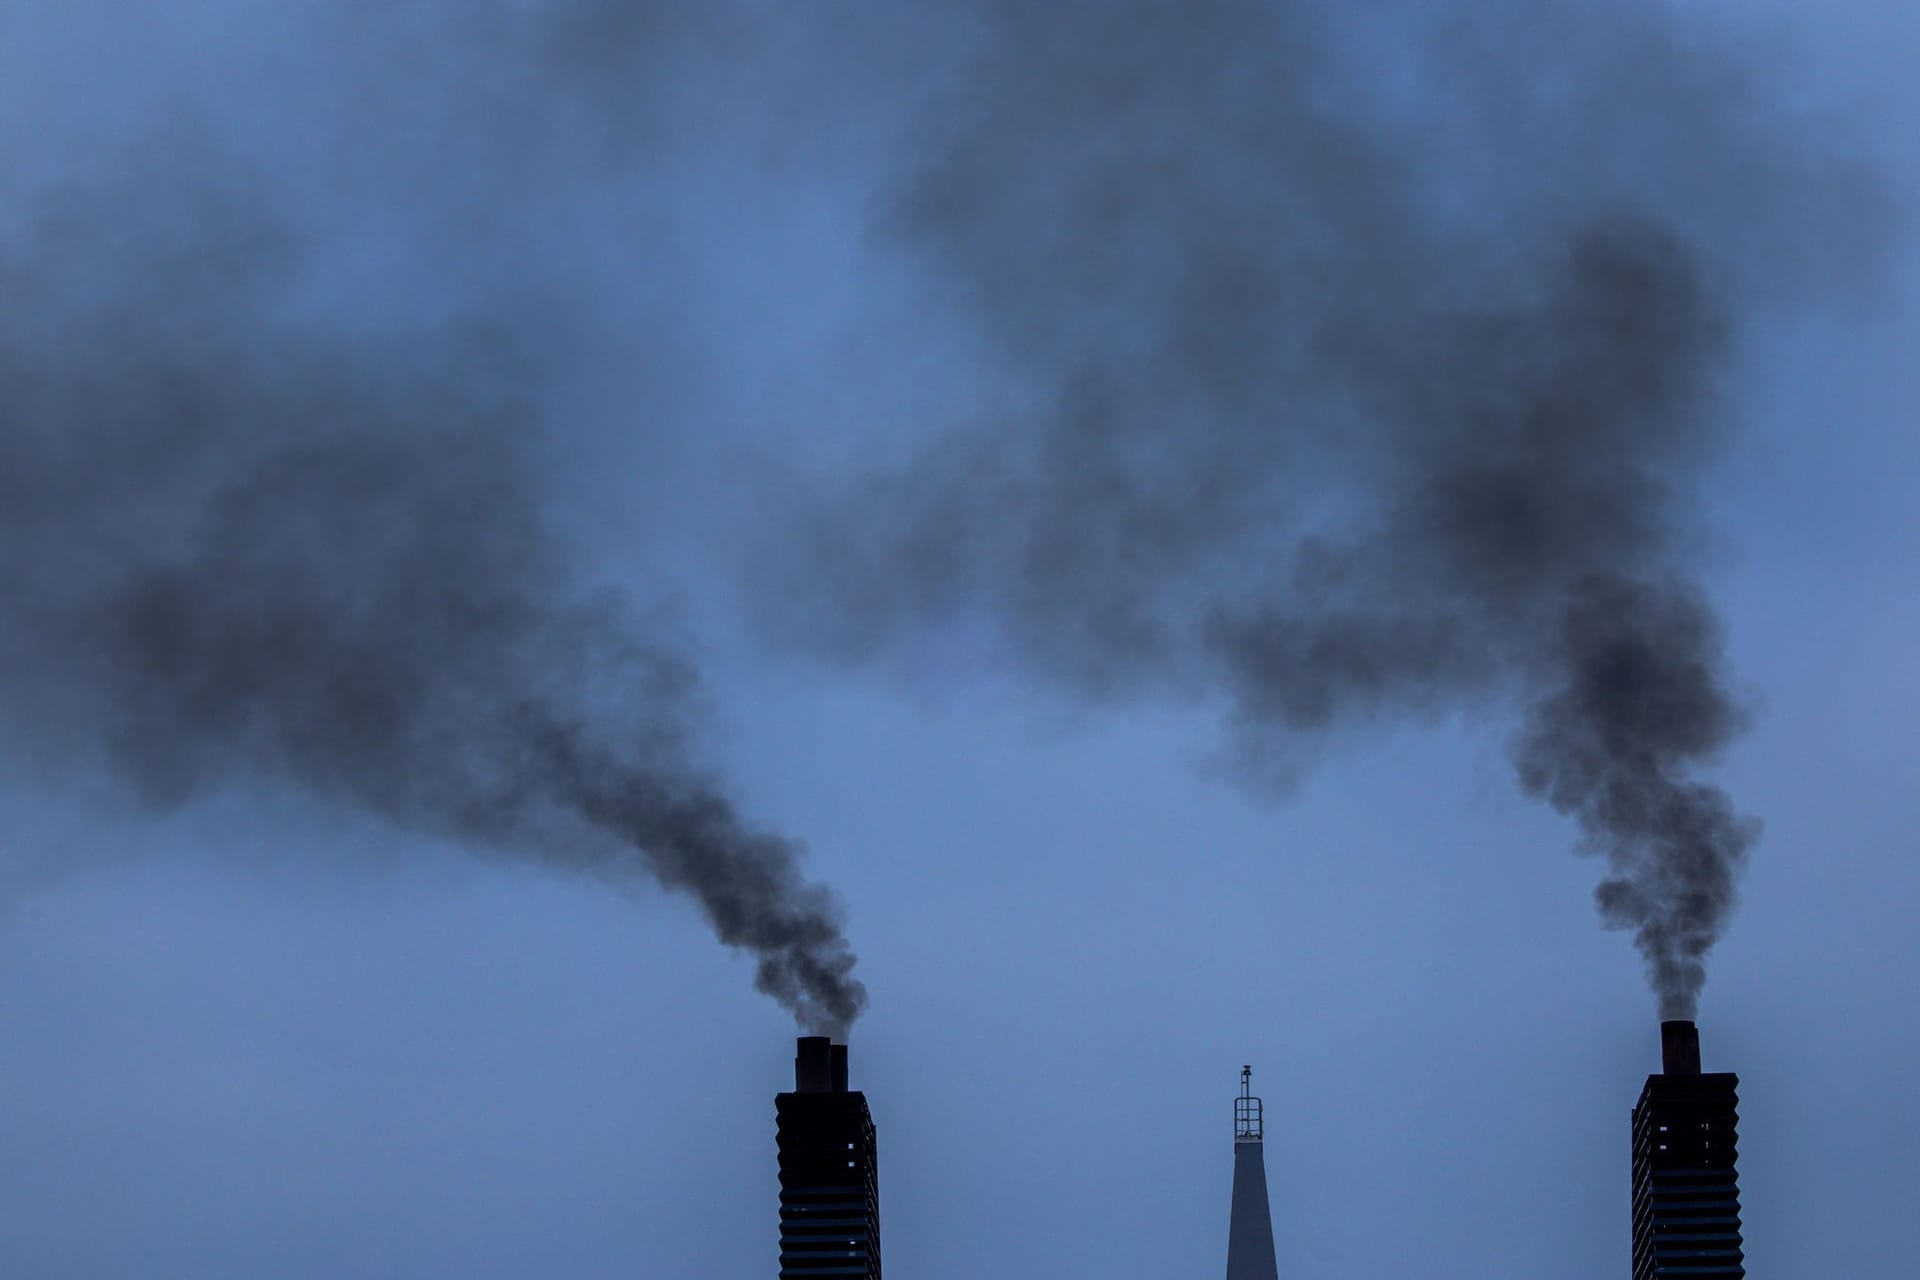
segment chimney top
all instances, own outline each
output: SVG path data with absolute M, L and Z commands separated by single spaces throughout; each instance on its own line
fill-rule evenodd
M 843 1093 L 848 1091 L 847 1046 L 834 1044 L 827 1036 L 803 1036 L 798 1038 L 795 1062 L 795 1091 L 803 1093 Z
M 1697 1026 L 1692 1020 L 1668 1020 L 1661 1023 L 1663 1071 L 1668 1075 L 1699 1075 L 1702 1070 Z

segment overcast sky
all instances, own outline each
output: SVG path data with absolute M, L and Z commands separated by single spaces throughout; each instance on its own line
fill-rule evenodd
M 1230 688 L 1203 666 L 1069 672 L 1081 577 L 1037 607 L 983 568 L 925 614 L 918 578 L 876 606 L 817 535 L 877 546 L 943 477 L 1038 429 L 1060 369 L 1125 367 L 1161 286 L 1210 250 L 1234 279 L 1263 164 L 1362 186 L 1420 168 L 1418 237 L 1342 227 L 1333 249 L 1391 265 L 1465 245 L 1457 276 L 1404 286 L 1409 315 L 1439 314 L 1548 240 L 1602 194 L 1663 225 L 1729 309 L 1730 344 L 1712 372 L 1715 438 L 1669 477 L 1676 555 L 1725 622 L 1728 677 L 1752 724 L 1705 772 L 1765 824 L 1700 998 L 1704 1066 L 1741 1074 L 1741 1182 L 1749 1267 L 1776 1276 L 1894 1275 L 1920 1248 L 1911 1153 L 1920 1148 L 1915 743 L 1920 716 L 1916 261 L 1897 228 L 1915 191 L 1920 15 L 1871 0 L 1786 4 L 1390 5 L 1330 21 L 1322 44 L 1252 49 L 1296 2 L 1061 3 L 1057 25 L 990 3 L 675 6 L 634 0 L 0 1 L 0 464 L 0 576 L 11 616 L 0 645 L 0 1274 L 42 1279 L 772 1276 L 778 1267 L 772 1094 L 790 1086 L 794 1025 L 689 892 L 557 846 L 580 834 L 518 811 L 499 828 L 311 757 L 216 714 L 127 763 L 151 688 L 98 683 L 85 602 L 184 527 L 238 455 L 329 440 L 342 416 L 494 492 L 495 403 L 533 498 L 460 508 L 461 571 L 514 561 L 513 606 L 549 598 L 518 522 L 538 524 L 569 599 L 624 600 L 638 649 L 699 672 L 667 712 L 587 682 L 571 693 L 676 779 L 681 756 L 837 897 L 870 1004 L 852 1032 L 851 1071 L 880 1128 L 884 1254 L 896 1277 L 1193 1277 L 1224 1268 L 1236 1075 L 1253 1063 L 1283 1275 L 1616 1278 L 1628 1269 L 1628 1111 L 1658 1058 L 1658 1009 L 1630 935 L 1601 928 L 1577 825 L 1516 787 L 1510 753 L 1520 721 L 1499 673 L 1355 713 L 1279 752 L 1287 786 L 1249 778 Z M 463 710 L 531 667 L 521 631 L 482 647 L 410 629 L 420 674 Z M 1146 215 L 1087 252 L 1054 221 L 1105 173 L 1096 150 L 1142 143 Z M 1390 144 L 1349 170 L 1265 130 L 1268 98 Z M 1261 543 L 1238 528 L 1155 599 L 1232 579 Z M 1373 279 L 1277 226 L 1291 279 Z M 1170 429 L 1208 431 L 1215 402 L 1154 382 Z M 237 587 L 210 630 L 251 616 Z M 1034 518 L 994 507 L 956 530 Z M 1245 122 L 1231 146 L 1187 132 Z

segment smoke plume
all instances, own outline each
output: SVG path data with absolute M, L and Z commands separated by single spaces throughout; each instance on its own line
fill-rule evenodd
M 736 418 L 785 402 L 785 367 L 828 368 L 835 402 L 870 417 L 912 336 L 943 345 L 923 367 L 969 371 L 949 419 L 903 431 L 913 460 L 780 524 L 758 599 L 811 641 L 858 658 L 985 630 L 1022 666 L 1089 698 L 1189 697 L 1224 706 L 1232 761 L 1260 785 L 1288 786 L 1326 741 L 1410 717 L 1509 716 L 1521 786 L 1566 813 L 1607 866 L 1600 909 L 1636 935 L 1667 1013 L 1690 1011 L 1757 827 L 1706 775 L 1741 726 L 1699 554 L 1702 481 L 1733 426 L 1727 387 L 1749 327 L 1860 280 L 1878 240 L 1875 185 L 1791 109 L 1774 68 L 1695 15 L 1653 1 L 927 0 L 913 5 L 544 0 L 289 4 L 107 22 L 75 5 L 22 10 L 23 29 L 75 51 L 117 40 L 149 89 L 70 91 L 65 62 L 23 57 L 7 68 L 37 109 L 8 134 L 10 189 L 65 171 L 75 150 L 183 99 L 270 181 L 216 176 L 196 149 L 29 217 L 9 198 L 0 246 L 0 719 L 20 750 L 72 775 L 98 761 L 163 807 L 229 782 L 280 782 L 439 838 L 687 892 L 807 1027 L 839 1033 L 863 1002 L 832 897 L 800 875 L 794 844 L 750 825 L 698 759 L 699 682 L 671 627 L 589 592 L 545 495 L 561 404 L 649 421 L 622 375 L 637 348 Z M 928 327 L 847 353 L 807 348 L 773 373 L 753 367 L 749 307 L 788 292 L 833 294 L 762 350 L 805 343 L 837 302 L 864 336 L 885 325 L 903 273 Z M 773 230 L 857 264 L 836 282 L 737 249 Z M 731 473 L 722 485 L 744 524 L 776 506 Z M 834 213 L 881 211 L 858 252 Z
M 757 983 L 814 1032 L 843 1035 L 865 1001 L 833 897 L 801 875 L 795 842 L 753 826 L 694 756 L 701 706 L 694 672 L 668 627 L 584 589 L 551 522 L 538 479 L 549 433 L 536 408 L 538 381 L 512 338 L 473 327 L 381 337 L 319 322 L 296 302 L 326 273 L 242 174 L 206 180 L 206 157 L 195 152 L 137 166 L 98 187 L 69 189 L 0 248 L 0 723 L 20 757 L 69 777 L 104 763 L 147 803 L 169 809 L 222 785 L 280 785 L 494 855 L 546 862 L 622 886 L 653 881 L 696 900 L 721 941 L 754 957 Z
M 1006 656 L 1092 698 L 1174 694 L 1225 700 L 1237 766 L 1265 783 L 1287 786 L 1323 739 L 1387 719 L 1517 711 L 1514 759 L 1523 788 L 1571 816 L 1610 870 L 1596 896 L 1608 924 L 1634 929 L 1665 1015 L 1690 1013 L 1758 825 L 1702 776 L 1743 722 L 1699 569 L 1696 494 L 1729 424 L 1724 386 L 1746 318 L 1804 300 L 1857 266 L 1829 246 L 1870 242 L 1870 182 L 1816 146 L 1756 75 L 1714 52 L 1713 33 L 1652 4 L 1335 7 L 1290 0 L 1024 4 L 979 5 L 961 83 L 925 121 L 918 161 L 894 190 L 880 229 L 973 324 L 993 392 L 909 466 L 867 480 L 811 518 L 829 600 L 808 615 L 812 641 L 853 657 L 905 649 L 953 623 L 987 618 Z

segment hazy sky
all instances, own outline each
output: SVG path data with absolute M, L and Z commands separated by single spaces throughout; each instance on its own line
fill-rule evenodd
M 872 593 L 845 575 L 926 503 L 968 494 L 955 538 L 1041 527 L 1016 488 L 945 483 L 1073 419 L 1075 376 L 1148 358 L 1150 391 L 1091 420 L 1205 433 L 1246 372 L 1286 365 L 1275 342 L 1346 306 L 1403 353 L 1388 317 L 1450 316 L 1484 286 L 1530 298 L 1524 264 L 1603 195 L 1659 221 L 1730 310 L 1709 442 L 1661 472 L 1661 535 L 1723 616 L 1731 684 L 1753 721 L 1708 776 L 1765 823 L 1700 1001 L 1705 1067 L 1740 1072 L 1746 1256 L 1756 1275 L 1892 1275 L 1920 1249 L 1910 1155 L 1920 1145 L 1915 736 L 1920 721 L 1916 263 L 1896 228 L 1914 193 L 1919 16 L 1869 0 L 1790 5 L 1381 5 L 1294 47 L 1248 48 L 1283 0 L 1055 5 L 968 3 L 683 6 L 611 0 L 80 0 L 0 4 L 0 584 L 9 594 L 0 655 L 0 1274 L 42 1278 L 772 1276 L 778 1264 L 772 1094 L 790 1086 L 793 1024 L 688 897 L 712 886 L 672 860 L 603 861 L 555 809 L 677 846 L 672 815 L 500 787 L 525 744 L 477 748 L 460 730 L 535 704 L 680 798 L 709 786 L 740 815 L 739 868 L 784 867 L 785 836 L 838 898 L 870 1003 L 850 1041 L 881 1135 L 883 1243 L 895 1277 L 1188 1277 L 1223 1269 L 1237 1070 L 1254 1064 L 1283 1274 L 1619 1277 L 1628 1267 L 1627 1112 L 1658 1057 L 1657 1008 L 1628 935 L 1601 929 L 1575 824 L 1520 792 L 1509 759 L 1531 648 L 1283 743 L 1284 789 L 1250 779 L 1235 698 L 1203 659 L 1061 671 L 1109 579 L 1072 556 L 1036 602 L 968 541 L 905 557 L 953 572 Z M 310 468 L 257 505 L 206 499 L 262 457 L 361 437 L 392 444 L 403 513 L 448 510 L 453 550 L 331 509 Z M 331 700 L 403 635 L 405 682 L 431 690 L 401 738 L 440 745 L 417 782 L 392 737 L 258 729 Z M 200 576 L 203 628 L 103 627 L 133 569 L 193 547 L 209 511 L 245 534 Z M 1289 273 L 1286 324 L 1241 295 L 1196 359 L 1161 358 L 1202 264 L 1244 280 L 1253 258 Z M 153 687 L 201 643 L 227 673 L 267 602 L 288 602 L 275 652 L 302 675 Z M 1256 520 L 1156 577 L 1156 607 L 1220 587 L 1263 552 Z M 597 640 L 573 645 L 576 600 L 608 610 L 658 683 L 608 676 Z M 456 629 L 410 622 L 450 575 L 484 608 Z M 1337 429 L 1298 485 L 1386 470 L 1345 462 Z M 1261 371 L 1257 404 L 1322 384 Z M 1350 285 L 1445 265 L 1357 303 Z

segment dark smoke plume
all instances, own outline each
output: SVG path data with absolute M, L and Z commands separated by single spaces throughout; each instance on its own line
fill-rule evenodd
M 752 826 L 692 753 L 700 704 L 693 672 L 668 633 L 615 601 L 584 595 L 551 528 L 537 480 L 544 428 L 531 407 L 535 381 L 515 345 L 484 334 L 378 339 L 316 324 L 295 305 L 317 270 L 302 240 L 265 214 L 246 180 L 200 181 L 206 158 L 191 154 L 133 168 L 101 189 L 66 193 L 0 249 L 0 721 L 18 757 L 68 775 L 102 761 L 154 806 L 175 807 L 214 787 L 281 783 L 417 832 L 506 856 L 539 860 L 622 885 L 653 881 L 696 899 L 720 940 L 755 957 L 758 984 L 812 1031 L 843 1035 L 865 1001 L 833 897 L 801 876 L 795 843 Z
M 925 121 L 920 161 L 896 193 L 882 227 L 978 325 L 989 404 L 904 470 L 874 479 L 814 519 L 830 600 L 808 615 L 815 641 L 860 656 L 984 615 L 1010 657 L 1090 696 L 1225 695 L 1240 767 L 1284 786 L 1319 739 L 1375 721 L 1519 706 L 1514 756 L 1523 787 L 1571 816 L 1612 869 L 1597 898 L 1607 922 L 1635 929 L 1665 1014 L 1690 1014 L 1758 825 L 1701 776 L 1741 724 L 1697 562 L 1694 496 L 1727 426 L 1722 390 L 1746 316 L 1814 295 L 1822 276 L 1856 272 L 1841 246 L 1871 243 L 1871 182 L 1823 151 L 1711 37 L 1655 4 L 1324 6 L 1289 0 L 978 5 L 962 81 Z

